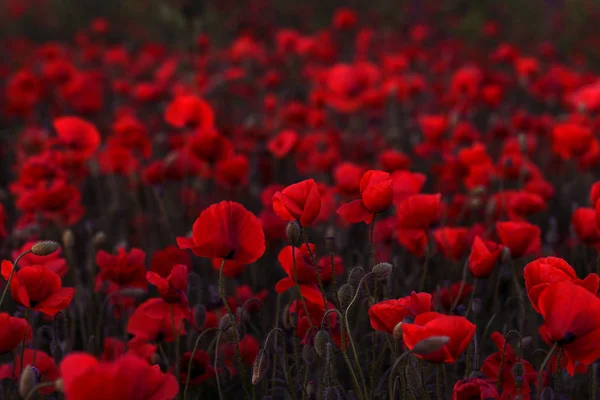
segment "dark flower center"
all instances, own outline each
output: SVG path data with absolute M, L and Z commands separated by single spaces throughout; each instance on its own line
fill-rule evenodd
M 192 369 L 188 372 L 190 377 L 192 380 L 200 377 L 205 374 L 206 370 L 204 366 L 204 365 L 198 363 L 198 362 L 194 361 L 192 364 Z
M 571 332 L 567 332 L 563 338 L 556 342 L 559 346 L 563 346 L 574 342 L 576 340 L 576 336 L 575 334 Z
M 235 254 L 235 249 L 232 249 L 224 258 L 229 260 L 233 259 L 233 258 Z

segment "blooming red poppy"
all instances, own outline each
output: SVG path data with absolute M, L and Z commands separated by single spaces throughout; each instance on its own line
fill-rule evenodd
M 58 136 L 58 143 L 66 147 L 69 151 L 86 159 L 92 156 L 99 146 L 101 140 L 99 132 L 93 124 L 78 117 L 67 116 L 54 119 L 53 124 Z
M 287 276 L 278 281 L 275 287 L 276 292 L 283 293 L 296 286 L 296 279 L 297 279 L 302 296 L 311 302 L 323 304 L 323 298 L 320 290 L 317 285 L 318 279 L 309 250 L 309 245 L 313 255 L 315 254 L 316 248 L 314 244 L 303 244 L 298 248 L 292 249 L 292 246 L 286 246 L 279 252 L 278 260 Z M 294 257 L 291 256 L 294 252 Z M 324 272 L 320 271 L 321 275 Z
M 68 307 L 74 295 L 74 288 L 63 288 L 60 276 L 55 272 L 42 266 L 30 265 L 31 266 L 20 267 L 13 275 L 10 286 L 12 296 L 16 303 L 28 308 L 33 309 L 49 316 L 53 316 Z M 2 262 L 2 275 L 4 279 L 8 280 L 14 267 L 11 262 L 6 260 Z
M 150 267 L 150 271 L 154 272 L 164 278 L 168 277 L 175 265 L 182 264 L 188 266 L 188 271 L 191 266 L 191 260 L 188 252 L 179 248 L 176 246 L 168 246 L 163 249 L 155 251 L 152 256 Z
M 443 115 L 423 115 L 418 118 L 419 126 L 426 140 L 433 143 L 439 142 L 446 131 L 447 131 L 449 123 L 447 117 Z
M 508 206 L 509 206 L 509 214 L 512 219 L 522 219 L 527 216 L 542 211 L 546 208 L 546 203 L 543 197 L 537 194 L 524 191 L 520 191 L 511 196 Z
M 119 247 L 117 255 L 112 255 L 102 250 L 98 251 L 96 255 L 96 263 L 100 270 L 97 277 L 96 290 L 100 290 L 101 286 L 104 281 L 109 281 L 121 287 L 126 287 L 147 288 L 146 273 L 146 269 L 144 263 L 146 257 L 145 252 L 140 249 L 134 248 L 129 251 Z
M 338 208 L 337 212 L 346 222 L 353 223 L 364 222 L 368 224 L 372 222 L 374 215 L 383 212 L 392 204 L 393 198 L 392 180 L 389 173 L 377 170 L 370 170 L 364 173 L 360 181 L 360 190 L 361 198 L 345 204 Z
M 68 267 L 66 260 L 62 256 L 62 249 L 58 249 L 50 254 L 42 256 L 37 256 L 30 252 L 28 253 L 19 260 L 19 266 L 22 267 L 30 265 L 41 265 L 55 272 L 62 277 L 66 274 Z M 21 254 L 31 249 L 31 248 L 37 241 L 29 241 L 23 245 L 20 249 L 15 250 L 12 254 L 14 259 L 15 259 Z
M 502 246 L 490 241 L 484 240 L 477 235 L 474 239 L 468 261 L 469 268 L 472 274 L 477 278 L 482 278 L 489 277 L 492 273 L 502 249 Z
M 410 351 L 419 342 L 430 337 L 439 336 L 447 336 L 450 341 L 439 350 L 425 355 L 416 354 L 417 356 L 433 363 L 454 363 L 469 344 L 475 332 L 476 326 L 465 318 L 460 316 L 449 316 L 435 312 L 427 312 L 417 315 L 413 324 L 407 323 L 402 325 L 403 340 Z
M 594 138 L 592 129 L 588 127 L 572 122 L 565 122 L 567 123 L 556 124 L 552 132 L 553 144 L 553 151 L 563 159 L 569 159 L 575 156 L 583 155 L 590 147 Z
M 177 242 L 181 249 L 190 249 L 196 256 L 211 258 L 218 262 L 226 260 L 238 265 L 246 265 L 254 262 L 263 255 L 266 247 L 263 229 L 259 219 L 238 202 L 224 201 L 212 205 L 203 211 L 193 224 L 192 231 L 192 238 L 178 237 Z
M 499 237 L 502 244 L 510 249 L 512 258 L 516 258 L 539 251 L 541 244 L 541 231 L 539 227 L 524 221 L 510 221 L 506 222 L 496 222 L 496 229 Z
M 397 171 L 392 174 L 392 186 L 395 206 L 399 206 L 403 200 L 411 196 L 419 193 L 422 189 L 427 178 L 424 174 L 418 173 L 414 173 L 407 171 Z
M 546 257 L 537 259 L 527 264 L 524 269 L 525 286 L 534 311 L 540 312 L 539 305 L 539 298 L 542 292 L 551 284 L 563 281 L 569 281 L 574 283 L 587 289 L 591 294 L 597 294 L 600 284 L 600 278 L 596 273 L 591 273 L 583 280 L 578 278 L 574 269 L 563 259 L 556 257 Z
M 214 171 L 215 180 L 220 186 L 228 189 L 235 188 L 246 185 L 248 181 L 249 161 L 245 155 L 238 154 L 238 155 L 231 154 L 231 155 L 223 159 L 219 160 L 215 166 Z
M 423 229 L 406 229 L 399 227 L 396 232 L 396 236 L 399 243 L 404 247 L 412 254 L 419 257 L 423 256 L 427 247 L 428 241 L 427 232 Z
M 591 245 L 597 245 L 600 240 L 600 235 L 596 223 L 596 211 L 594 208 L 580 207 L 575 210 L 572 215 L 571 222 L 579 240 L 584 243 Z
M 298 142 L 298 135 L 295 131 L 291 130 L 284 130 L 280 132 L 268 142 L 267 147 L 273 156 L 279 159 L 286 157 L 294 148 Z
M 185 307 L 186 303 L 186 299 L 185 295 L 188 285 L 188 267 L 182 264 L 180 264 L 173 267 L 169 276 L 165 278 L 151 271 L 147 272 L 146 277 L 147 281 L 157 287 L 160 295 L 166 303 L 182 303 Z
M 5 354 L 15 349 L 21 342 L 30 340 L 32 336 L 32 332 L 31 328 L 26 320 L 22 318 L 15 318 L 6 313 L 0 313 L 0 354 Z
M 179 335 L 185 335 L 186 331 L 183 321 L 189 318 L 189 309 L 180 307 L 179 305 L 166 303 L 162 298 L 151 298 L 138 306 L 129 319 L 127 325 L 127 333 L 134 336 L 129 343 L 136 344 L 154 341 L 161 341 L 170 342 L 175 339 L 175 334 L 179 327 Z
M 172 374 L 162 372 L 157 364 L 152 366 L 145 360 L 132 354 L 127 354 L 114 361 L 99 361 L 91 355 L 86 353 L 73 353 L 66 356 L 60 366 L 65 396 L 69 399 L 76 400 L 108 398 L 113 399 L 158 400 L 173 399 L 179 391 L 178 383 Z
M 498 332 L 493 332 L 491 338 L 496 346 L 498 351 L 490 355 L 484 361 L 481 370 L 491 382 L 495 383 L 500 379 L 502 390 L 502 399 L 512 399 L 517 395 L 527 396 L 532 391 L 531 386 L 536 384 L 537 374 L 533 366 L 526 360 L 517 356 L 510 343 L 507 343 L 502 334 Z M 516 363 L 520 363 L 523 367 L 523 383 L 518 389 L 513 371 L 513 368 Z M 502 372 L 500 375 L 500 368 L 502 368 Z
M 544 324 L 539 327 L 539 334 L 546 343 L 559 346 L 562 350 L 563 355 L 567 360 L 567 371 L 572 377 L 578 364 L 589 365 L 600 358 L 600 348 L 597 343 L 600 332 L 600 300 L 595 293 L 591 293 L 585 288 L 568 281 L 552 284 L 543 290 L 538 299 L 538 306 L 541 314 L 544 318 Z
M 455 261 L 459 261 L 468 249 L 468 241 L 469 229 L 461 227 L 442 227 L 433 231 L 433 237 L 438 249 L 445 257 Z
M 344 162 L 337 165 L 334 171 L 334 178 L 337 188 L 341 194 L 350 197 L 356 197 L 360 196 L 360 182 L 365 170 L 364 168 L 356 164 L 349 162 Z
M 99 155 L 98 160 L 102 173 L 109 175 L 111 174 L 127 176 L 128 177 L 135 173 L 139 168 L 139 162 L 132 154 L 130 149 L 122 146 L 110 143 Z
M 472 400 L 477 399 L 486 400 L 501 399 L 494 384 L 487 380 L 479 378 L 467 378 L 456 382 L 453 389 L 452 400 Z
M 393 299 L 382 301 L 371 306 L 368 311 L 370 319 L 371 327 L 376 330 L 386 332 L 392 335 L 396 325 L 401 322 L 407 317 L 415 317 L 422 313 L 431 311 L 431 304 L 432 296 L 428 293 L 417 293 L 413 291 L 411 295 L 397 299 Z
M 281 218 L 287 221 L 298 221 L 304 227 L 310 226 L 319 215 L 321 208 L 321 200 L 320 193 L 314 179 L 308 179 L 288 186 L 281 191 L 275 193 L 272 200 L 274 212 Z
M 197 385 L 215 376 L 215 370 L 210 359 L 209 354 L 204 351 L 199 349 L 194 354 L 193 360 L 192 358 L 192 352 L 186 352 L 181 356 L 180 365 L 180 383 L 185 385 L 188 379 L 190 385 Z M 190 367 L 190 360 L 191 362 L 191 370 Z
M 399 228 L 408 229 L 426 229 L 439 219 L 441 211 L 441 194 L 417 194 L 409 197 L 400 204 L 397 212 L 398 224 Z
M 297 319 L 295 331 L 296 336 L 302 340 L 302 344 L 306 343 L 314 337 L 315 331 L 310 326 L 320 326 L 325 314 L 325 307 L 322 300 L 318 303 L 308 302 L 305 303 L 301 300 L 296 300 L 290 304 L 289 313 L 294 314 Z M 326 326 L 331 329 L 332 335 L 332 340 L 339 346 L 341 341 L 338 322 L 336 313 L 330 312 L 327 317 Z M 335 306 L 329 302 L 327 304 L 327 310 L 335 309 Z
M 213 128 L 214 120 L 214 113 L 211 106 L 204 100 L 192 95 L 184 95 L 176 98 L 167 106 L 164 116 L 166 122 L 176 128 L 182 128 L 187 127 L 192 128 L 196 128 L 200 130 L 209 130 Z

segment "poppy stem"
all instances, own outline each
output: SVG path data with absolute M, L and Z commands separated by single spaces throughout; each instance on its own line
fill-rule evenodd
M 175 377 L 179 386 L 180 382 L 180 341 L 179 328 L 180 330 L 179 324 L 176 328 L 175 323 L 175 316 L 174 305 L 170 303 L 170 308 L 171 320 L 173 332 L 175 339 Z M 179 391 L 178 397 L 179 399 L 181 395 Z
M 371 259 L 371 267 L 373 267 L 376 263 L 376 254 L 374 240 L 374 231 L 377 214 L 376 213 L 373 215 L 373 219 L 371 223 L 370 230 L 370 249 L 371 255 L 370 253 Z
M 2 305 L 9 289 L 10 288 L 13 277 L 14 274 L 17 269 L 18 263 L 22 257 L 23 257 L 31 252 L 31 250 L 27 250 L 18 256 L 14 264 L 5 287 L 1 298 L 0 299 L 0 309 Z
M 332 280 L 331 280 L 334 296 L 334 301 L 335 305 L 339 308 L 340 306 L 338 296 L 338 291 L 335 270 L 334 254 L 331 250 L 329 253 L 332 278 Z
M 477 290 L 478 278 L 475 278 L 474 281 L 470 298 L 465 314 L 465 318 L 468 318 L 470 312 L 472 308 L 474 298 L 476 290 Z
M 597 380 L 598 378 L 598 368 L 599 364 L 598 361 L 594 363 L 593 364 L 590 372 L 591 394 L 591 400 L 596 400 L 597 396 L 597 392 L 598 384 Z
M 225 294 L 223 274 L 224 270 L 225 262 L 224 258 L 221 263 L 219 275 L 219 292 L 223 303 L 226 309 L 228 314 L 231 321 L 231 327 L 233 335 L 234 342 L 236 350 L 237 362 L 245 394 L 246 399 L 248 400 L 251 398 L 249 389 L 247 385 L 246 379 L 246 372 L 241 357 L 241 353 L 235 317 L 229 305 Z M 217 357 L 215 355 L 215 360 Z M 218 350 L 215 352 L 218 353 Z
M 308 320 L 310 327 L 314 327 L 305 299 L 302 295 L 300 285 L 298 281 L 297 275 L 297 271 L 295 255 L 295 247 L 292 243 L 292 252 L 293 270 L 294 280 L 298 294 L 298 299 L 302 304 Z M 327 309 L 327 305 L 325 301 L 325 310 Z
M 455 298 L 450 311 L 454 313 L 457 306 L 462 296 L 464 290 L 466 277 L 467 277 L 468 265 L 468 258 L 469 260 L 468 256 L 465 261 L 463 266 L 461 283 L 456 298 Z
M 518 297 L 521 311 L 521 316 L 519 325 L 519 332 L 523 332 L 525 316 L 525 301 L 522 288 L 519 280 L 516 263 L 511 258 L 513 280 Z
M 400 357 L 398 357 L 392 366 L 389 373 L 388 380 L 388 386 L 389 398 L 390 400 L 394 400 L 393 379 L 394 374 L 395 370 L 398 365 L 407 355 L 411 354 L 410 350 L 406 350 Z
M 200 341 L 206 333 L 219 330 L 217 329 L 219 328 L 210 328 L 205 330 L 200 334 L 196 340 L 193 348 L 188 366 L 188 372 L 186 377 L 186 381 L 183 394 L 183 400 L 187 400 L 187 393 L 189 385 L 192 367 L 192 364 Z
M 324 304 L 324 309 L 327 310 L 327 300 L 321 276 L 321 272 L 318 267 L 317 260 L 315 255 L 312 251 L 309 245 L 308 238 L 306 231 L 304 227 L 302 227 L 302 231 L 305 244 L 307 248 L 312 261 L 313 266 L 316 272 L 318 285 L 322 295 Z M 336 275 L 332 275 L 332 279 L 334 279 Z M 295 263 L 295 258 L 294 261 Z
M 423 291 L 425 287 L 428 276 L 429 262 L 430 261 L 431 249 L 429 245 L 427 245 L 426 250 L 425 260 L 422 274 L 421 279 L 419 286 L 419 292 L 423 292 Z
M 553 390 L 556 397 L 554 398 L 559 398 L 559 394 L 560 386 L 559 388 L 560 378 L 560 374 L 559 376 L 560 371 L 563 351 L 559 351 L 557 358 L 557 365 L 556 370 L 554 374 L 554 381 L 553 379 L 554 386 Z
M 220 383 L 218 364 L 219 344 L 222 332 L 220 329 L 216 340 L 215 350 L 214 363 L 215 375 L 216 383 L 218 391 L 219 399 L 222 400 L 224 399 Z
M 30 390 L 25 398 L 25 400 L 33 400 L 39 390 L 48 387 L 56 387 L 56 385 L 55 381 L 51 381 L 47 382 L 43 382 L 38 384 Z
M 443 400 L 442 388 L 441 379 L 441 369 L 443 364 L 438 364 L 436 370 L 436 384 L 437 400 Z
M 541 394 L 543 382 L 543 373 L 548 363 L 553 355 L 555 351 L 558 347 L 558 343 L 555 343 L 548 353 L 541 366 L 538 373 L 537 392 L 537 398 L 541 400 Z

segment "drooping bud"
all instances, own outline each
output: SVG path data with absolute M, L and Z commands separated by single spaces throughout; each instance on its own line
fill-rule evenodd
M 304 361 L 307 365 L 311 365 L 315 363 L 317 360 L 317 355 L 315 350 L 313 346 L 309 344 L 307 344 L 303 346 L 302 353 L 302 357 Z
M 224 337 L 229 340 L 233 340 L 234 338 L 235 333 L 233 327 L 233 322 L 231 318 L 228 314 L 225 314 L 225 315 L 221 317 L 219 324 L 219 329 L 221 330 Z
M 39 241 L 32 246 L 31 251 L 34 255 L 39 256 L 48 256 L 56 251 L 60 248 L 60 244 L 54 241 Z
M 286 228 L 286 235 L 288 240 L 291 245 L 296 246 L 300 241 L 301 233 L 301 229 L 298 223 L 294 221 L 290 221 L 287 225 Z
M 37 368 L 30 365 L 27 365 L 23 370 L 20 377 L 18 386 L 19 394 L 24 399 L 32 389 L 37 385 L 39 377 L 39 372 Z
M 375 265 L 372 270 L 373 275 L 375 276 L 377 280 L 383 280 L 387 279 L 391 272 L 393 267 L 390 263 L 383 262 Z
M 315 381 L 309 381 L 306 386 L 306 388 L 305 386 L 306 392 L 309 398 L 314 398 L 314 397 L 316 394 L 316 390 L 317 386 Z
M 314 338 L 314 349 L 316 353 L 320 358 L 324 358 L 327 353 L 327 344 L 329 343 L 330 337 L 327 331 L 321 329 L 317 333 Z
M 261 381 L 264 377 L 268 369 L 268 365 L 269 361 L 268 353 L 265 349 L 261 349 L 257 355 L 254 361 L 252 371 L 252 384 L 255 385 Z
M 65 247 L 72 247 L 74 246 L 75 238 L 73 233 L 72 230 L 68 229 L 63 232 L 62 238 L 62 242 Z
M 107 238 L 107 236 L 104 232 L 100 231 L 101 232 L 97 232 L 94 237 L 93 240 L 94 247 L 98 247 L 105 243 Z
M 64 390 L 64 386 L 63 381 L 62 379 L 58 379 L 54 382 L 55 388 L 55 390 L 58 392 L 63 392 Z
M 354 295 L 354 288 L 349 284 L 345 284 L 340 287 L 337 294 L 341 310 L 342 309 L 346 309 L 349 304 L 351 301 Z
M 439 350 L 451 340 L 448 336 L 431 336 L 416 343 L 412 350 L 412 352 L 418 355 L 426 355 L 435 352 Z
M 292 325 L 290 317 L 289 305 L 285 305 L 281 313 L 281 317 L 282 323 L 285 329 L 287 330 L 291 330 L 293 326 Z
M 341 400 L 344 398 L 338 388 L 329 386 L 325 390 L 324 397 L 324 400 Z
M 398 322 L 400 323 L 396 324 L 393 330 L 393 337 L 395 341 L 400 342 L 403 340 L 403 333 L 402 328 L 403 322 Z

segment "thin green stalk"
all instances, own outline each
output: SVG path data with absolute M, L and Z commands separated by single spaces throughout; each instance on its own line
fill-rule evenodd
M 411 354 L 411 352 L 407 350 L 399 357 L 396 360 L 392 366 L 389 373 L 388 380 L 388 386 L 389 398 L 390 400 L 394 400 L 393 383 L 393 378 L 395 370 L 398 365 L 407 355 Z
M 173 332 L 175 339 L 175 377 L 179 386 L 180 382 L 180 337 L 179 333 L 180 327 L 175 325 L 175 316 L 174 305 L 170 304 L 171 321 Z M 177 398 L 181 398 L 181 393 L 179 390 Z
M 466 278 L 467 278 L 468 264 L 468 260 L 469 258 L 467 257 L 464 263 L 462 273 L 462 278 L 459 290 L 450 310 L 450 312 L 454 312 L 456 308 L 457 307 L 464 290 Z
M 22 257 L 30 253 L 31 251 L 32 250 L 28 250 L 19 255 L 15 261 L 8 280 L 3 292 L 2 296 L 0 299 L 0 310 L 11 284 L 14 274 L 18 267 L 18 263 Z
M 427 245 L 423 272 L 421 278 L 418 291 L 421 292 L 425 289 L 425 287 L 428 276 L 429 263 L 432 251 L 429 245 Z
M 312 261 L 313 266 L 316 272 L 318 285 L 322 295 L 324 304 L 324 309 L 327 309 L 327 300 L 325 291 L 321 277 L 321 272 L 320 272 L 315 254 L 312 251 L 309 245 L 308 238 L 305 228 L 303 226 L 302 230 L 304 241 Z M 335 277 L 334 275 L 331 277 Z
M 537 398 L 541 400 L 541 394 L 543 383 L 543 379 L 544 371 L 547 365 L 555 351 L 558 347 L 558 343 L 555 343 L 551 349 L 548 353 L 541 366 L 538 373 L 537 392 Z
M 224 399 L 220 383 L 219 373 L 218 366 L 219 342 L 221 337 L 222 331 L 219 331 L 216 342 L 214 362 L 214 366 L 216 382 L 217 387 L 218 391 L 219 399 L 222 400 Z
M 196 340 L 192 351 L 190 360 L 188 366 L 188 373 L 186 377 L 186 381 L 183 394 L 183 400 L 187 400 L 187 393 L 189 385 L 192 367 L 192 364 L 200 341 L 206 333 L 219 330 L 217 329 L 219 328 L 210 328 L 205 330 L 200 334 Z

